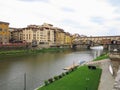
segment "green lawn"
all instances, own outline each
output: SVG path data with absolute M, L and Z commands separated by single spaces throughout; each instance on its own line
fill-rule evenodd
M 97 90 L 98 88 L 100 78 L 102 70 L 98 68 L 95 70 L 91 70 L 87 68 L 89 67 L 85 66 L 81 66 L 83 67 L 80 67 L 74 71 L 60 79 L 56 81 L 55 81 L 52 83 L 46 86 L 42 86 L 44 87 L 37 89 L 40 90 Z

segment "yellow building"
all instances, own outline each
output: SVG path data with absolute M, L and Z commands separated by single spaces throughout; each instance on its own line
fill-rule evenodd
M 60 34 L 61 41 L 61 45 L 64 45 L 65 43 L 65 32 L 63 30 Z
M 55 44 L 56 46 L 60 46 L 60 32 L 56 26 L 55 31 Z
M 5 44 L 9 43 L 9 23 L 5 22 L 1 22 L 0 20 L 0 44 Z
M 65 35 L 65 44 L 67 45 L 71 45 L 72 43 L 72 35 L 71 37 L 70 33 L 66 32 Z
M 57 40 L 55 42 L 57 46 L 64 45 L 65 43 L 65 33 L 63 29 L 59 28 L 56 27 L 55 32 L 55 38 L 56 36 L 55 40 Z

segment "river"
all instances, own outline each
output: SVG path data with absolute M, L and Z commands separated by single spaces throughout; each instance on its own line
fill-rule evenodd
M 92 60 L 97 56 L 99 56 L 102 52 L 103 51 L 87 50 L 81 50 L 77 51 L 73 50 L 68 50 L 66 51 L 46 53 L 41 53 L 34 55 L 23 56 L 13 57 L 7 58 L 9 57 L 4 58 L 0 60 L 0 90 L 24 90 L 25 86 L 26 88 L 26 90 L 33 90 L 42 84 L 43 84 L 44 80 L 46 80 L 51 77 L 55 77 L 53 76 L 58 75 L 65 71 L 65 70 L 62 69 L 73 64 L 74 63 L 72 62 L 77 63 L 81 61 L 88 61 Z M 26 80 L 25 77 L 25 72 L 26 74 Z

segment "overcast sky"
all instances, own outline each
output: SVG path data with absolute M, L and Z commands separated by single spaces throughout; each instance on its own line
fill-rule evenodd
M 62 28 L 67 32 L 69 32 L 73 34 L 75 33 L 79 33 L 80 35 L 85 34 L 83 35 L 94 36 L 103 35 L 101 36 L 108 35 L 120 35 L 120 0 L 0 0 L 0 21 L 10 22 L 10 27 L 21 28 L 25 27 L 30 24 L 34 24 L 39 25 L 43 24 L 44 22 L 52 24 L 56 27 L 58 27 Z

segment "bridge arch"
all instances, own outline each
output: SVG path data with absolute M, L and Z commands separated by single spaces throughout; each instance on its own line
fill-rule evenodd
M 112 39 L 111 44 L 117 44 L 119 42 L 117 40 L 113 40 Z

